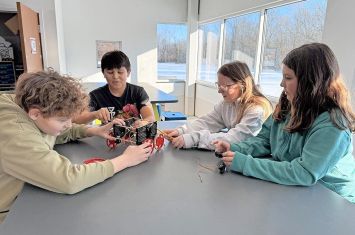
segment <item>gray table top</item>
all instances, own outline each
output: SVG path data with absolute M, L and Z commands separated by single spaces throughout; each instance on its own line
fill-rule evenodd
M 100 184 L 74 195 L 66 195 L 58 194 L 27 185 L 12 207 L 8 217 L 0 228 L 0 235 L 41 234 L 61 235 L 66 234 L 229 234 L 268 234 L 272 235 L 313 234 L 355 234 L 354 220 L 355 216 L 355 206 L 333 192 L 318 184 L 311 187 L 284 186 L 228 172 L 221 176 L 216 169 L 217 158 L 211 152 L 192 150 L 180 150 L 174 149 L 166 143 L 164 150 L 155 154 L 145 163 L 125 170 Z M 119 154 L 124 148 L 119 148 L 114 151 L 108 151 L 103 140 L 96 138 L 87 138 L 78 142 L 58 146 L 57 150 L 78 164 L 88 157 L 99 156 L 110 158 Z M 176 126 L 178 122 L 159 123 L 160 128 Z
M 144 87 L 144 88 L 148 95 L 151 103 L 174 103 L 178 102 L 178 101 L 177 97 L 169 94 L 147 83 L 140 83 L 137 85 Z M 108 83 L 102 82 L 89 83 L 87 82 L 82 84 L 84 85 L 83 86 L 86 91 L 89 92 L 95 89 L 103 86 L 107 84 Z

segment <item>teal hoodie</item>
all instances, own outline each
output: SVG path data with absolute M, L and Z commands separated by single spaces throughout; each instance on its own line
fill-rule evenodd
M 355 161 L 352 155 L 352 136 L 349 129 L 343 130 L 336 127 L 332 122 L 327 111 L 317 117 L 310 129 L 302 134 L 298 132 L 290 133 L 284 130 L 287 121 L 276 122 L 271 115 L 263 125 L 262 129 L 258 135 L 250 138 L 243 142 L 231 145 L 231 151 L 235 152 L 234 158 L 231 167 L 232 171 L 239 172 L 245 175 L 285 185 L 296 185 L 309 186 L 314 184 L 318 181 L 328 188 L 334 191 L 353 203 L 355 203 Z

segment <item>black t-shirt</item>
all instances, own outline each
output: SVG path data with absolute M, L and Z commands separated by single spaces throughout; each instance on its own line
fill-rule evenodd
M 142 107 L 146 106 L 149 101 L 149 97 L 143 87 L 142 87 L 128 83 L 126 83 L 126 88 L 121 97 L 117 97 L 111 94 L 109 90 L 108 84 L 102 87 L 98 88 L 94 90 L 89 93 L 90 97 L 90 104 L 89 104 L 91 111 L 95 111 L 101 109 L 99 108 L 107 107 L 110 113 L 112 118 L 123 112 L 123 108 L 128 105 L 134 105 L 137 109 L 139 114 Z

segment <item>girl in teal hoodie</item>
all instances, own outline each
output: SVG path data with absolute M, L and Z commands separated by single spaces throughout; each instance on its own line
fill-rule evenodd
M 214 141 L 216 151 L 223 153 L 223 161 L 232 171 L 241 173 L 245 175 L 281 184 L 310 186 L 319 181 L 323 185 L 339 194 L 351 202 L 355 204 L 355 163 L 352 153 L 352 134 L 354 130 L 355 114 L 351 109 L 348 92 L 340 76 L 338 63 L 332 51 L 327 45 L 319 43 L 313 43 L 304 45 L 291 51 L 284 59 L 282 67 L 283 78 L 281 85 L 284 89 L 279 101 L 273 114 L 267 119 L 258 135 L 238 144 L 230 144 L 224 141 Z

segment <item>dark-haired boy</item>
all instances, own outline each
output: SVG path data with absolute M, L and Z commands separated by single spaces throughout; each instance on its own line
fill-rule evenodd
M 110 51 L 103 55 L 101 62 L 101 70 L 107 82 L 105 86 L 96 89 L 90 92 L 90 111 L 85 111 L 73 120 L 76 123 L 87 123 L 92 121 L 98 119 L 106 123 L 115 117 L 122 118 L 127 118 L 133 116 L 141 116 L 141 118 L 147 121 L 154 121 L 155 119 L 152 107 L 149 101 L 149 98 L 144 88 L 127 82 L 127 78 L 129 77 L 131 70 L 131 65 L 128 57 L 121 51 Z M 128 116 L 124 116 L 128 114 L 131 114 Z

